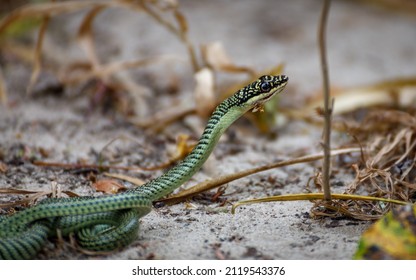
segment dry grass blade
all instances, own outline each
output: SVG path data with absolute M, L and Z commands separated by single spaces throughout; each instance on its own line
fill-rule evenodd
M 40 198 L 44 196 L 49 196 L 54 195 L 54 191 L 53 190 L 45 191 L 32 191 L 17 189 L 11 188 L 7 188 L 9 189 L 0 189 L 0 194 L 6 194 L 11 195 L 9 194 L 20 195 L 27 195 L 27 197 L 17 201 L 4 203 L 0 203 L 0 208 L 7 208 L 22 205 L 28 205 L 32 204 Z M 64 191 L 65 194 L 71 197 L 74 197 L 79 196 L 78 195 L 70 191 Z
M 5 189 L 0 189 L 0 194 L 30 194 L 39 193 L 36 191 L 31 191 L 19 189 L 9 188 Z
M 386 144 L 382 146 L 380 150 L 367 162 L 367 166 L 368 168 L 372 168 L 376 166 L 377 165 L 381 166 L 385 166 L 384 161 L 385 159 L 389 159 L 392 157 L 388 157 L 388 153 L 389 154 L 394 150 L 395 150 L 400 143 L 401 142 L 409 137 L 412 133 L 412 132 L 407 129 L 403 129 L 397 133 L 394 138 L 390 143 L 389 141 L 389 137 L 387 137 L 387 142 Z
M 80 26 L 77 38 L 86 54 L 90 62 L 89 66 L 85 68 L 86 75 L 82 74 L 82 78 L 77 78 L 81 81 L 90 78 L 98 78 L 106 82 L 110 74 L 121 68 L 128 68 L 140 66 L 146 64 L 150 59 L 146 62 L 140 61 L 136 61 L 132 63 L 123 63 L 114 68 L 114 64 L 107 68 L 100 65 L 92 37 L 92 24 L 97 15 L 106 8 L 112 7 L 116 7 L 139 11 L 146 12 L 160 23 L 166 27 L 183 41 L 187 46 L 191 55 L 191 59 L 194 67 L 197 68 L 195 53 L 192 46 L 187 37 L 188 26 L 185 17 L 178 9 L 178 5 L 170 4 L 165 7 L 161 7 L 157 1 L 139 1 L 115 0 L 106 2 L 100 1 L 72 1 L 52 3 L 38 3 L 26 5 L 13 11 L 0 22 L 0 34 L 13 23 L 22 18 L 35 18 L 42 17 L 44 20 L 39 32 L 39 36 L 35 50 L 34 67 L 30 85 L 28 89 L 29 93 L 33 85 L 36 81 L 41 69 L 40 65 L 41 57 L 41 48 L 45 31 L 49 18 L 62 14 L 68 13 L 90 8 L 91 9 L 84 18 Z M 173 21 L 177 21 L 179 27 L 175 27 L 174 23 L 167 20 L 163 12 L 167 12 L 173 13 Z
M 41 55 L 43 42 L 46 30 L 48 26 L 50 20 L 50 16 L 44 16 L 39 30 L 33 57 L 34 57 L 33 68 L 29 84 L 27 89 L 27 93 L 31 93 L 33 87 L 37 81 L 40 73 L 41 71 Z
M 206 181 L 198 184 L 188 189 L 177 194 L 164 199 L 159 200 L 159 201 L 171 204 L 177 203 L 187 199 L 195 195 L 220 186 L 227 183 L 256 173 L 280 167 L 302 163 L 310 162 L 318 160 L 323 158 L 323 153 L 318 154 L 305 156 L 293 159 L 283 161 L 249 169 L 232 174 L 226 175 L 221 176 L 215 179 Z M 331 156 L 334 156 L 349 153 L 359 152 L 362 151 L 358 148 L 349 148 L 336 150 L 331 151 Z
M 49 191 L 45 191 L 43 192 L 30 192 L 34 194 L 20 200 L 12 202 L 4 203 L 0 203 L 0 208 L 7 208 L 22 205 L 29 205 L 33 203 L 41 197 L 44 196 L 49 195 L 53 192 Z
M 179 31 L 180 29 L 181 33 L 187 33 L 189 28 L 188 29 L 188 24 L 185 17 L 179 10 L 175 9 L 174 11 L 174 15 L 176 20 L 177 21 L 179 26 Z
M 231 211 L 234 214 L 237 207 L 245 205 L 268 202 L 287 201 L 312 200 L 323 200 L 325 197 L 324 193 L 310 193 L 308 194 L 293 194 L 276 196 L 240 201 L 234 204 Z M 354 200 L 373 201 L 389 203 L 393 203 L 401 205 L 406 205 L 407 203 L 402 201 L 377 197 L 365 196 L 346 194 L 332 194 L 332 199 L 343 200 Z
M 78 30 L 77 39 L 82 48 L 86 54 L 92 66 L 92 70 L 99 73 L 100 63 L 97 55 L 95 49 L 92 33 L 92 25 L 95 18 L 106 6 L 96 6 L 85 16 Z M 106 80 L 106 76 L 100 76 L 101 79 Z

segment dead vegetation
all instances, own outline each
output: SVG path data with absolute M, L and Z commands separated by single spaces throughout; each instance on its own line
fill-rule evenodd
M 69 87 L 92 84 L 101 89 L 101 94 L 112 96 L 114 107 L 124 114 L 129 121 L 144 128 L 151 128 L 158 131 L 190 114 L 195 114 L 204 118 L 208 116 L 218 101 L 252 79 L 264 73 L 279 74 L 283 69 L 283 63 L 261 71 L 256 71 L 251 67 L 238 65 L 231 60 L 221 43 L 210 43 L 197 50 L 188 35 L 189 24 L 176 1 L 172 0 L 115 0 L 105 2 L 99 1 L 73 1 L 30 4 L 20 7 L 3 17 L 0 23 L 1 53 L 11 53 L 32 66 L 33 70 L 27 92 L 31 93 L 42 71 L 54 72 L 62 87 Z M 332 168 L 353 170 L 356 178 L 344 188 L 345 199 L 336 194 L 335 199 L 327 200 L 308 197 L 302 198 L 315 200 L 312 211 L 315 216 L 329 216 L 346 215 L 357 219 L 368 220 L 378 219 L 391 209 L 393 200 L 411 203 L 415 201 L 416 154 L 415 77 L 408 77 L 365 87 L 337 90 L 333 96 L 336 100 L 333 110 L 334 118 L 330 127 L 338 133 L 349 135 L 350 141 L 344 144 L 344 153 L 353 153 L 353 157 L 356 161 L 349 166 L 337 165 L 336 161 L 332 160 Z M 199 100 L 190 108 L 176 108 L 161 115 L 155 115 L 145 119 L 137 117 L 138 112 L 132 112 L 128 105 L 133 96 L 140 96 L 139 101 L 144 98 L 142 86 L 129 76 L 120 76 L 118 72 L 159 63 L 164 63 L 169 60 L 184 61 L 178 56 L 143 57 L 132 61 L 111 61 L 104 64 L 98 54 L 93 35 L 93 22 L 99 14 L 108 9 L 128 9 L 148 15 L 153 24 L 161 25 L 172 33 L 182 43 L 188 54 L 187 60 L 194 75 L 196 83 L 194 93 L 195 100 Z M 44 41 L 51 18 L 77 11 L 86 11 L 77 32 L 74 36 L 85 54 L 86 60 L 72 62 L 66 65 L 48 64 L 48 68 L 44 68 L 42 62 L 45 55 L 42 51 Z M 306 155 L 298 161 L 279 162 L 245 171 L 202 183 L 186 192 L 167 199 L 175 202 L 190 198 L 196 194 L 248 175 L 288 164 L 322 159 L 322 155 Z M 317 109 L 317 114 L 309 114 L 313 109 L 321 106 L 323 100 L 320 94 L 316 100 L 310 100 L 305 106 L 305 110 L 285 110 L 281 112 L 290 119 L 302 120 L 318 127 L 322 124 L 323 109 Z M 21 22 L 36 19 L 37 39 L 30 48 L 13 39 L 19 35 L 10 31 Z M 275 103 L 266 108 L 267 119 L 263 115 L 249 116 L 263 132 L 268 132 L 275 117 Z M 216 77 L 219 73 L 243 74 L 247 77 L 227 89 L 219 84 Z M 0 100 L 6 107 L 8 102 L 7 82 L 0 66 Z M 178 156 L 160 167 L 168 166 L 185 155 L 189 148 L 183 142 L 178 145 Z M 322 192 L 322 174 L 317 172 L 314 182 L 318 192 Z M 139 167 L 124 167 L 93 165 L 97 167 L 111 169 L 134 169 Z M 69 168 L 80 165 L 65 164 L 64 168 Z M 331 154 L 339 154 L 340 149 L 334 149 Z M 360 200 L 356 200 L 352 195 L 361 196 Z M 127 177 L 122 177 L 123 181 L 132 179 Z M 48 163 L 38 163 L 40 167 Z M 361 198 L 367 195 L 368 201 Z M 58 167 L 61 163 L 51 164 Z M 292 199 L 300 199 L 294 195 Z M 108 187 L 113 190 L 111 183 Z M 215 93 L 222 89 L 220 94 Z
M 374 197 L 398 200 L 410 203 L 414 203 L 415 197 L 415 186 L 416 170 L 415 166 L 416 154 L 416 131 L 412 125 L 416 119 L 402 111 L 378 110 L 376 118 L 374 114 L 370 114 L 363 123 L 371 127 L 382 126 L 379 130 L 371 132 L 371 138 L 368 134 L 368 130 L 354 135 L 358 139 L 366 139 L 359 144 L 366 146 L 362 153 L 362 159 L 351 166 L 355 173 L 355 178 L 345 189 L 344 194 L 355 194 L 366 195 Z M 389 211 L 393 205 L 389 203 L 347 200 L 348 201 L 322 201 L 316 202 L 312 210 L 315 215 L 336 215 L 340 213 L 359 219 L 367 220 L 372 219 L 378 219 Z M 405 124 L 400 125 L 396 122 L 397 118 L 404 115 L 410 118 L 410 122 Z M 383 125 L 379 125 L 382 118 L 384 121 Z

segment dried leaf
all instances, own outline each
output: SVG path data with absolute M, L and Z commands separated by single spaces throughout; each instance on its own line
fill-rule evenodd
M 254 75 L 255 71 L 248 67 L 244 67 L 235 65 L 227 54 L 223 45 L 221 42 L 215 42 L 204 45 L 202 48 L 202 54 L 203 58 L 207 65 L 216 71 L 222 71 L 234 73 L 242 73 L 240 72 L 251 74 L 249 75 Z
M 190 146 L 189 141 L 189 135 L 181 134 L 178 137 L 175 154 L 173 156 L 171 160 L 173 161 L 177 161 L 182 159 L 188 155 L 191 152 L 195 145 L 191 144 Z
M 383 164 L 380 164 L 382 160 L 387 158 L 387 156 L 391 151 L 395 149 L 400 142 L 404 140 L 404 136 L 405 138 L 407 133 L 407 136 L 409 133 L 412 134 L 412 132 L 406 129 L 402 129 L 401 131 L 396 134 L 393 140 L 385 145 L 369 160 L 368 159 L 367 166 L 370 168 L 374 168 L 377 166 L 383 166 Z
M 338 89 L 332 90 L 335 101 L 335 105 L 333 109 L 333 114 L 341 114 L 353 111 L 359 108 L 365 108 L 382 105 L 389 107 L 395 106 L 408 107 L 413 107 L 416 102 L 416 77 L 411 78 L 404 78 L 378 83 L 372 85 L 347 89 Z M 323 104 L 322 98 L 322 94 L 319 93 L 316 98 L 308 100 L 308 109 L 303 112 L 309 112 L 313 109 L 319 107 Z
M 104 175 L 110 177 L 115 178 L 129 182 L 137 186 L 141 186 L 142 185 L 145 183 L 144 181 L 134 177 L 128 176 L 123 174 L 105 173 L 104 174 Z
M 107 179 L 103 179 L 93 183 L 94 190 L 95 189 L 98 191 L 103 192 L 109 194 L 115 194 L 119 192 L 119 190 L 125 189 L 125 187 L 117 181 L 115 180 Z
M 194 77 L 196 82 L 196 86 L 194 92 L 196 103 L 196 108 L 197 114 L 201 117 L 206 118 L 210 115 L 217 104 L 216 99 L 214 85 L 214 76 L 213 71 L 207 68 L 204 68 L 194 74 Z
M 8 168 L 8 167 L 5 163 L 1 162 L 0 163 L 0 173 L 4 173 L 7 172 Z

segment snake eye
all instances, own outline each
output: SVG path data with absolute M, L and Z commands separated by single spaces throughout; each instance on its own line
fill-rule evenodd
M 260 88 L 262 92 L 266 92 L 270 90 L 271 88 L 271 86 L 269 82 L 263 82 L 262 84 L 261 82 Z

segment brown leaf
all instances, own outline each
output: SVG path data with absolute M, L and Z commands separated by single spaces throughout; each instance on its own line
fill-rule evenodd
M 119 190 L 124 189 L 126 188 L 116 180 L 108 179 L 103 179 L 94 183 L 93 186 L 97 191 L 103 192 L 109 194 L 114 194 L 118 193 Z
M 125 181 L 129 182 L 137 186 L 140 186 L 144 184 L 145 183 L 143 180 L 133 177 L 122 174 L 108 173 L 104 173 L 104 175 L 110 177 L 119 179 Z
M 0 163 L 0 171 L 1 173 L 5 173 L 8 169 L 8 167 L 5 163 L 1 162 Z

